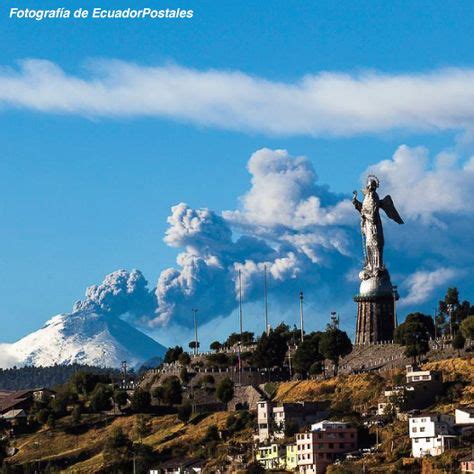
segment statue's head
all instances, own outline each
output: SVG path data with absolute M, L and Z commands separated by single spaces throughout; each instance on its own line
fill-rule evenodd
M 379 182 L 378 178 L 374 175 L 369 175 L 367 178 L 366 189 L 369 191 L 375 191 L 379 186 Z

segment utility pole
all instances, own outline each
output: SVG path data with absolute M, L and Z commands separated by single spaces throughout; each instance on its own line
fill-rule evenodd
M 268 301 L 267 280 L 267 267 L 268 266 L 264 265 L 264 302 L 265 322 L 265 332 L 268 336 L 269 332 L 268 311 Z
M 300 302 L 300 324 L 301 338 L 301 342 L 303 341 L 304 337 L 304 325 L 303 308 L 303 304 L 304 296 L 302 291 L 301 291 L 299 296 Z
M 289 342 L 288 344 L 288 357 L 289 373 L 290 381 L 292 378 L 292 361 L 291 346 Z
M 122 387 L 123 389 L 127 389 L 127 361 L 125 360 L 121 362 L 122 376 Z
M 239 313 L 240 333 L 240 342 L 242 342 L 243 325 L 243 321 L 242 300 L 242 285 L 241 272 L 240 268 L 238 272 L 239 286 Z
M 397 316 L 397 312 L 396 303 L 398 294 L 397 289 L 399 288 L 395 285 L 393 285 L 392 288 L 393 301 L 394 321 L 394 328 L 396 329 L 398 326 Z
M 198 311 L 198 309 L 193 308 L 192 310 L 193 314 L 194 326 L 194 350 L 194 354 L 195 356 L 198 355 L 198 340 L 197 323 L 197 319 L 196 314 Z
M 452 304 L 448 304 L 447 307 L 449 315 L 450 332 L 451 342 L 453 339 L 453 331 L 452 320 L 454 305 Z

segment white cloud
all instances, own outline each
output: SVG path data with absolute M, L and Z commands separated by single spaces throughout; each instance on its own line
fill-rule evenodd
M 0 368 L 10 368 L 16 365 L 21 365 L 21 361 L 17 354 L 16 356 L 11 349 L 12 345 L 7 343 L 0 343 Z
M 460 162 L 459 157 L 453 152 L 443 152 L 436 156 L 434 160 L 429 159 L 428 150 L 423 147 L 411 148 L 402 144 L 396 151 L 390 160 L 385 160 L 369 168 L 366 173 L 375 173 L 380 179 L 382 183 L 383 192 L 392 193 L 396 198 L 396 204 L 402 215 L 412 220 L 421 219 L 428 221 L 441 223 L 445 222 L 444 217 L 455 215 L 474 215 L 474 200 L 470 198 L 474 183 L 474 167 L 472 158 L 464 164 Z
M 431 297 L 434 291 L 443 287 L 451 280 L 462 273 L 452 268 L 440 268 L 432 271 L 421 270 L 416 272 L 407 278 L 404 285 L 408 290 L 408 294 L 400 300 L 400 305 L 405 306 L 424 303 Z
M 469 130 L 474 126 L 474 70 L 457 68 L 437 70 L 429 73 L 386 74 L 375 72 L 352 74 L 325 72 L 305 76 L 295 82 L 277 82 L 239 72 L 220 70 L 197 70 L 172 65 L 153 67 L 140 66 L 132 63 L 108 60 L 93 63 L 85 74 L 69 74 L 52 62 L 30 59 L 21 62 L 17 69 L 3 67 L 0 71 L 0 104 L 5 108 L 16 107 L 49 113 L 60 113 L 99 117 L 161 117 L 226 129 L 289 135 L 352 135 L 364 133 L 378 133 L 396 129 L 431 131 L 458 129 Z

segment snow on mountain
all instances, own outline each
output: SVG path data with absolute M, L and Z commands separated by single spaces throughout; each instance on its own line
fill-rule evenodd
M 150 359 L 163 356 L 166 350 L 162 345 L 114 315 L 106 314 L 82 309 L 71 313 L 57 315 L 52 318 L 40 329 L 11 344 L 0 344 L 0 366 L 24 365 L 43 366 L 78 363 L 98 366 L 119 367 L 122 360 L 126 360 L 129 366 L 136 367 Z

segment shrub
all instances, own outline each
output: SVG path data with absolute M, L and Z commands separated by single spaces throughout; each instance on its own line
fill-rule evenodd
M 178 419 L 184 423 L 186 424 L 189 420 L 191 416 L 192 412 L 192 408 L 191 403 L 187 402 L 182 404 L 178 407 Z

